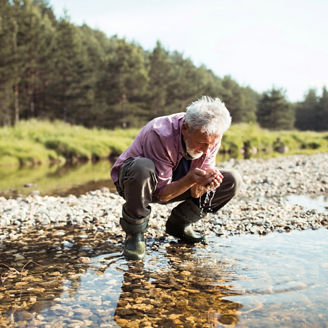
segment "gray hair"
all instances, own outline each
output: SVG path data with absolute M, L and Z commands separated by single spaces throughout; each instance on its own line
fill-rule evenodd
M 231 118 L 230 114 L 225 105 L 219 98 L 213 98 L 204 96 L 190 105 L 186 109 L 185 121 L 190 129 L 199 129 L 202 133 L 206 133 L 210 135 L 214 134 L 216 135 L 220 134 L 221 135 L 230 127 L 231 123 Z

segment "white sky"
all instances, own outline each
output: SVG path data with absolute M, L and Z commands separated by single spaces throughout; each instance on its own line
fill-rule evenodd
M 309 88 L 317 88 L 320 95 L 323 86 L 328 86 L 328 0 L 322 0 L 123 0 L 49 0 L 58 18 L 63 15 L 65 8 L 73 23 L 80 25 L 85 23 L 106 33 L 109 37 L 115 34 L 137 43 L 147 50 L 152 50 L 158 39 L 169 52 L 175 50 L 192 59 L 197 66 L 203 64 L 221 78 L 228 74 L 242 86 L 249 86 L 260 93 L 275 87 L 285 89 L 288 101 L 301 101 Z

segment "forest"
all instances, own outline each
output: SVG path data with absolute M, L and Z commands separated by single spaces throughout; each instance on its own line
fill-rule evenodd
M 168 52 L 159 40 L 153 50 L 145 50 L 136 42 L 129 41 L 114 34 L 108 37 L 101 31 L 93 29 L 86 25 L 78 26 L 72 23 L 68 15 L 57 19 L 50 4 L 45 0 L 0 0 L 0 126 L 15 125 L 21 120 L 35 119 L 50 120 L 59 120 L 72 124 L 111 129 L 140 127 L 146 122 L 155 117 L 185 110 L 186 106 L 203 95 L 221 98 L 231 113 L 234 123 L 258 123 L 261 127 L 274 130 L 288 130 L 293 129 L 323 131 L 328 130 L 328 91 L 324 86 L 320 94 L 311 89 L 306 92 L 303 100 L 296 103 L 289 102 L 283 89 L 273 88 L 261 94 L 247 86 L 241 86 L 230 76 L 219 77 L 204 65 L 196 66 L 191 59 L 176 51 Z

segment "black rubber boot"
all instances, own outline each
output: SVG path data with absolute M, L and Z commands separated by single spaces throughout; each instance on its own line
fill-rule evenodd
M 190 198 L 173 209 L 169 218 L 166 223 L 166 233 L 178 238 L 182 241 L 191 244 L 205 241 L 205 236 L 195 232 L 192 228 L 191 224 L 198 221 L 202 218 L 200 209 Z
M 123 209 L 123 216 L 120 220 L 120 223 L 123 229 L 126 233 L 126 237 L 125 241 L 123 255 L 129 260 L 140 260 L 144 258 L 145 254 L 146 247 L 144 237 L 144 233 L 148 227 L 149 215 L 148 217 L 136 220 L 131 218 L 126 215 Z

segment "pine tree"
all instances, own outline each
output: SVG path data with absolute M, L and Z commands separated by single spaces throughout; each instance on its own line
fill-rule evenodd
M 100 82 L 101 89 L 99 89 L 100 95 L 105 101 L 105 115 L 107 124 L 112 127 L 118 125 L 122 127 L 126 127 L 138 125 L 138 120 L 142 121 L 145 114 L 144 102 L 148 83 L 148 75 L 146 69 L 144 52 L 142 48 L 132 43 L 128 43 L 123 39 L 113 38 L 112 49 L 108 61 L 107 67 Z
M 314 89 L 310 89 L 306 95 L 304 101 L 297 104 L 295 112 L 295 128 L 302 130 L 316 130 L 318 123 L 318 98 Z
M 14 82 L 13 79 L 13 32 L 12 19 L 10 19 L 12 14 L 12 10 L 11 6 L 8 1 L 0 1 L 0 45 L 1 43 L 0 52 L 0 124 L 10 124 L 11 120 L 12 110 L 12 87 Z
M 20 44 L 24 44 L 25 53 L 24 60 L 24 68 L 21 73 L 20 89 L 21 91 L 21 114 L 23 118 L 37 117 L 43 106 L 43 100 L 42 96 L 50 74 L 53 74 L 52 56 L 54 47 L 53 36 L 55 30 L 52 22 L 48 15 L 49 11 L 41 11 L 41 7 L 28 0 L 26 0 L 22 13 L 24 18 L 20 25 L 21 29 L 20 38 Z
M 51 85 L 54 114 L 56 118 L 58 118 L 68 122 L 74 123 L 74 119 L 77 109 L 83 100 L 79 97 L 83 94 L 81 84 L 84 80 L 84 70 L 85 68 L 83 64 L 85 60 L 80 37 L 75 26 L 69 22 L 68 17 L 63 17 L 58 23 L 56 33 L 55 63 L 55 71 Z
M 249 88 L 240 87 L 231 77 L 221 79 L 203 65 L 198 67 L 188 58 L 177 52 L 170 53 L 158 42 L 152 52 L 145 51 L 138 45 L 115 36 L 110 38 L 100 31 L 94 30 L 86 25 L 78 26 L 71 23 L 67 15 L 59 19 L 56 18 L 47 0 L 0 0 L 0 124 L 15 124 L 21 118 L 39 117 L 53 119 L 59 119 L 78 124 L 107 127 L 126 126 L 140 126 L 153 117 L 183 111 L 193 101 L 204 95 L 223 98 L 235 121 L 253 121 L 258 94 Z M 323 100 L 321 108 L 325 108 Z
M 282 91 L 278 89 L 273 89 L 263 94 L 259 102 L 257 116 L 258 121 L 261 126 L 265 128 L 276 130 L 286 130 L 294 128 L 294 114 L 292 106 L 288 103 Z
M 18 38 L 20 32 L 21 12 L 21 8 L 24 4 L 24 1 L 12 0 L 14 1 L 1 1 L 1 23 L 0 39 L 1 41 L 0 60 L 1 66 L 0 65 L 1 75 L 0 81 L 1 85 L 0 92 L 7 95 L 3 101 L 5 109 L 3 114 L 7 121 L 9 120 L 12 124 L 16 124 L 19 120 L 20 111 L 19 104 L 19 86 L 20 78 L 24 63 L 23 56 L 25 51 L 22 51 L 23 45 L 20 44 Z
M 177 52 L 173 52 L 171 59 L 173 64 L 172 69 L 172 73 L 169 85 L 168 84 L 167 107 L 167 113 L 173 113 L 183 111 L 185 111 L 186 107 L 193 101 L 194 101 L 198 98 L 203 94 L 204 90 L 200 84 L 200 80 L 199 78 L 197 69 L 190 59 L 188 58 L 185 59 L 181 54 Z
M 148 95 L 150 111 L 149 119 L 166 114 L 165 113 L 165 109 L 167 100 L 168 88 L 170 81 L 172 73 L 172 64 L 168 52 L 164 50 L 160 42 L 157 40 L 156 46 L 150 55 L 149 62 L 150 60 L 149 79 L 149 86 Z
M 328 131 L 328 91 L 326 87 L 323 87 L 322 92 L 322 94 L 319 100 L 318 107 L 318 121 L 317 130 L 322 131 Z

